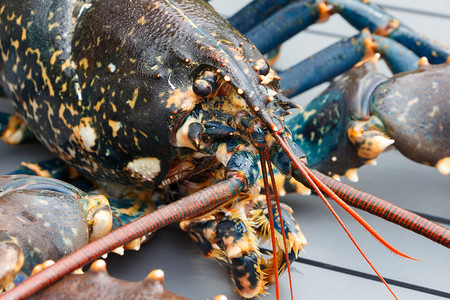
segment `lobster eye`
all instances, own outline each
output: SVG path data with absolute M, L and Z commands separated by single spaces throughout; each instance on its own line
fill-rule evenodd
M 213 88 L 210 83 L 203 79 L 198 79 L 194 82 L 193 89 L 194 92 L 197 96 L 202 97 L 206 97 L 210 95 L 212 93 L 213 89 Z
M 210 71 L 206 71 L 198 77 L 197 78 L 194 82 L 193 87 L 193 91 L 197 96 L 202 97 L 207 97 L 211 95 L 217 90 L 218 86 L 217 79 L 217 75 L 214 73 Z
M 258 72 L 260 75 L 265 76 L 269 73 L 270 69 L 270 68 L 269 64 L 265 61 L 264 60 L 260 60 L 259 62 L 258 60 L 258 68 L 259 66 Z

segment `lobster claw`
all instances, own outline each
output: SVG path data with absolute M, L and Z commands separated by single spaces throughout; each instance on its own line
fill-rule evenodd
M 404 155 L 414 161 L 436 167 L 444 175 L 450 174 L 449 128 L 448 124 L 450 107 L 448 103 L 448 95 L 450 91 L 450 64 L 444 64 L 422 67 L 415 71 L 400 73 L 378 86 L 371 97 L 370 112 L 384 124 L 386 134 L 395 140 L 394 146 Z
M 347 72 L 336 78 L 325 91 L 304 108 L 300 113 L 286 121 L 286 126 L 291 128 L 294 142 L 301 145 L 307 156 L 309 166 L 331 176 L 340 176 L 347 174 L 349 170 L 355 170 L 363 165 L 371 162 L 389 145 L 393 142 L 382 130 L 383 124 L 374 120 L 367 122 L 369 115 L 369 102 L 371 93 L 379 84 L 385 80 L 385 76 L 378 73 L 375 66 L 379 56 L 375 56 L 359 64 Z
M 35 176 L 17 175 L 0 176 L 0 220 L 0 260 L 1 271 L 0 276 L 0 288 L 6 288 L 12 284 L 12 280 L 21 272 L 29 276 L 34 266 L 49 259 L 56 260 L 72 252 L 109 231 L 112 224 L 112 216 L 108 201 L 103 197 L 91 197 L 71 185 L 58 180 Z

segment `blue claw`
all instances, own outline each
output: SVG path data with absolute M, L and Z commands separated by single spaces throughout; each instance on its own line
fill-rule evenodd
M 299 145 L 306 154 L 309 166 L 330 175 L 345 175 L 349 169 L 356 169 L 376 157 L 384 148 L 374 154 L 367 154 L 371 141 L 382 134 L 378 130 L 375 136 L 363 135 L 361 139 L 351 140 L 348 135 L 348 128 L 354 120 L 367 120 L 369 116 L 369 99 L 373 91 L 380 83 L 385 81 L 386 77 L 376 71 L 374 60 L 369 60 L 336 78 L 325 91 L 311 102 L 300 112 L 285 122 L 286 126 L 290 128 L 294 142 Z M 285 172 L 282 166 L 277 166 L 281 173 Z
M 395 76 L 379 86 L 374 92 L 371 98 L 370 109 L 371 114 L 377 117 L 384 123 L 387 134 L 395 140 L 395 147 L 405 156 L 417 162 L 437 167 L 441 173 L 448 174 L 448 169 L 450 157 L 450 106 L 448 98 L 450 91 L 450 64 L 424 66 L 415 71 L 402 73 Z

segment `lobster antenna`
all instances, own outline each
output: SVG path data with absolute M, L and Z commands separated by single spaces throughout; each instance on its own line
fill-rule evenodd
M 317 178 L 331 189 L 349 205 L 366 211 L 372 214 L 394 223 L 423 236 L 450 249 L 450 230 L 409 211 L 406 210 L 384 200 L 358 190 L 341 182 L 339 182 L 315 170 L 310 170 Z
M 305 178 L 314 189 L 332 213 L 363 257 L 395 298 L 398 299 L 388 285 L 384 279 L 379 273 L 361 249 L 336 212 L 331 206 L 315 183 L 316 180 L 318 183 L 327 193 L 332 198 L 356 219 L 384 245 L 396 253 L 402 256 L 409 258 L 410 257 L 400 252 L 388 243 L 369 225 L 354 211 L 349 207 L 345 207 L 346 204 L 314 176 L 310 170 L 303 164 L 299 160 L 288 145 L 284 138 L 280 136 L 278 132 L 273 132 L 273 135 L 283 150 L 288 156 L 293 164 L 293 167 L 299 170 Z M 309 172 L 313 176 L 309 177 Z
M 263 174 L 264 187 L 266 198 L 270 228 L 273 256 L 274 271 L 276 290 L 276 299 L 278 300 L 280 299 L 279 288 L 278 263 L 277 260 L 277 253 L 275 236 L 274 225 L 273 214 L 271 202 L 270 197 L 270 192 L 267 174 L 265 156 L 264 158 L 263 152 L 261 148 L 258 149 L 261 164 L 262 176 Z
M 285 233 L 283 217 L 282 216 L 280 204 L 274 175 L 272 166 L 270 162 L 269 151 L 268 153 L 268 148 L 266 147 L 264 152 L 265 158 L 268 163 L 268 168 L 271 179 L 272 187 L 274 195 L 276 202 L 278 214 L 279 214 L 280 224 L 282 235 L 284 246 L 285 253 L 287 260 L 287 264 L 289 283 L 290 288 L 291 300 L 293 300 L 293 296 L 292 279 L 291 274 L 290 263 L 288 255 L 287 245 Z
M 395 248 L 391 245 L 374 230 L 362 217 L 358 214 L 346 203 L 317 178 L 309 169 L 303 166 L 305 172 L 307 172 L 310 178 L 323 190 L 339 205 L 345 210 L 354 218 L 366 229 L 378 240 L 386 247 L 394 253 L 403 257 L 417 261 L 419 260 L 411 257 L 401 252 Z
M 301 164 L 299 169 L 317 193 L 344 230 L 355 246 L 361 254 L 366 261 L 374 271 L 393 296 L 398 300 L 398 299 L 385 280 L 377 270 L 365 254 L 356 241 L 336 212 L 329 202 L 325 197 L 317 186 L 314 181 L 307 172 L 307 168 Z
M 284 151 L 289 157 L 292 163 L 294 168 L 299 170 L 302 174 L 311 184 L 310 179 L 314 182 L 329 196 L 348 213 L 355 219 L 379 241 L 383 245 L 391 251 L 396 254 L 403 257 L 417 261 L 419 261 L 401 252 L 391 245 L 372 228 L 364 219 L 347 204 L 324 184 L 302 163 L 299 160 L 296 156 L 292 151 L 289 146 L 286 142 L 276 131 L 273 135 L 277 140 Z M 310 176 L 306 175 L 310 174 Z
M 238 176 L 221 181 L 202 190 L 173 202 L 126 225 L 117 229 L 62 258 L 53 265 L 30 277 L 12 289 L 0 295 L 0 299 L 25 299 L 30 297 L 34 294 L 55 282 L 71 272 L 87 264 L 120 246 L 128 243 L 135 239 L 173 223 L 188 217 L 198 216 L 199 214 L 203 214 L 233 198 L 241 192 L 244 186 L 244 179 Z

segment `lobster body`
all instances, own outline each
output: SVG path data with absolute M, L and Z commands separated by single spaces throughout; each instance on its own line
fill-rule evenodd
M 256 152 L 268 147 L 271 136 L 266 134 L 268 129 L 284 135 L 283 119 L 285 110 L 296 106 L 280 94 L 277 77 L 254 45 L 233 28 L 204 1 L 134 1 L 130 3 L 118 0 L 80 1 L 24 1 L 0 2 L 0 50 L 3 55 L 0 64 L 2 82 L 18 113 L 39 140 L 57 156 L 86 176 L 94 179 L 108 189 L 109 195 L 123 197 L 131 190 L 140 189 L 146 196 L 156 189 L 165 189 L 165 198 L 189 195 L 194 203 L 182 206 L 194 211 L 158 219 L 163 223 L 201 215 L 217 207 L 211 200 L 230 201 L 242 191 L 257 195 L 260 186 L 256 182 L 259 175 Z M 264 237 L 268 231 L 259 229 L 267 223 L 265 214 L 250 216 L 251 212 L 264 208 L 252 197 L 245 197 L 253 209 L 242 209 L 239 204 L 224 210 L 208 224 L 217 234 L 205 236 L 204 242 L 211 251 L 206 253 L 229 261 L 233 269 L 233 278 L 240 293 L 249 298 L 262 292 L 269 281 L 263 275 L 278 267 L 276 260 L 263 262 L 256 242 L 260 235 Z M 280 260 L 280 265 L 297 254 L 306 242 L 294 220 L 285 227 L 291 233 L 289 254 Z M 282 149 L 271 143 L 276 154 L 269 158 L 277 164 L 283 160 Z M 289 149 L 291 154 L 301 158 L 305 155 L 296 144 L 294 150 Z M 184 229 L 195 234 L 196 222 L 204 223 L 200 219 Z M 224 246 L 224 250 L 217 251 L 216 243 Z M 179 184 L 176 189 L 171 189 L 171 184 Z M 260 218 L 260 224 L 250 219 Z M 199 209 L 199 201 L 206 204 Z M 292 212 L 285 210 L 288 218 Z M 251 220 L 242 223 L 241 218 Z
M 166 197 L 181 198 L 120 228 L 74 252 L 73 256 L 82 255 L 84 259 L 75 259 L 70 255 L 62 259 L 70 262 L 71 268 L 79 268 L 95 257 L 114 250 L 171 223 L 181 221 L 181 227 L 190 234 L 206 256 L 227 261 L 237 289 L 243 297 L 251 298 L 263 292 L 268 284 L 279 281 L 277 275 L 285 270 L 306 242 L 288 208 L 271 209 L 268 174 L 272 177 L 273 190 L 276 195 L 275 180 L 270 162 L 284 175 L 305 183 L 315 189 L 339 221 L 343 225 L 320 190 L 330 196 L 390 249 L 401 254 L 386 242 L 335 194 L 348 188 L 340 185 L 336 190 L 333 182 L 325 184 L 322 175 L 307 168 L 305 154 L 292 140 L 293 135 L 285 126 L 284 118 L 290 109 L 299 107 L 280 93 L 279 78 L 253 44 L 233 28 L 204 1 L 158 0 L 140 0 L 128 2 L 117 0 L 70 1 L 58 0 L 36 1 L 26 0 L 12 1 L 0 0 L 0 70 L 1 80 L 19 115 L 39 140 L 57 156 L 87 176 L 114 189 L 116 184 L 131 189 L 142 189 L 149 194 L 155 190 L 166 192 Z M 26 287 L 26 283 L 11 292 L 30 295 L 57 278 L 44 279 L 49 268 L 28 279 L 35 287 Z M 447 245 L 449 232 L 434 224 L 422 234 Z M 270 231 L 273 253 L 261 252 L 257 242 L 267 240 Z M 257 180 L 261 167 L 267 202 L 261 202 Z M 54 266 L 59 277 L 70 270 L 62 263 Z M 416 216 L 406 212 L 404 224 L 411 225 Z M 363 203 L 356 196 L 351 198 L 358 204 Z M 351 193 L 364 198 L 366 193 Z M 378 203 L 383 200 L 369 197 Z
M 15 108 L 40 141 L 46 145 L 53 153 L 75 167 L 83 174 L 100 181 L 109 181 L 153 188 L 159 184 L 165 176 L 176 154 L 174 147 L 174 129 L 181 121 L 176 116 L 187 114 L 199 100 L 190 87 L 196 75 L 205 67 L 222 69 L 224 75 L 236 68 L 236 61 L 242 71 L 252 65 L 242 59 L 230 62 L 230 57 L 239 55 L 252 56 L 256 62 L 261 56 L 250 43 L 217 14 L 210 6 L 202 1 L 135 1 L 126 4 L 122 1 L 45 1 L 41 4 L 34 1 L 2 1 L 0 30 L 2 59 L 0 63 L 1 74 L 7 93 L 14 101 Z M 206 37 L 213 36 L 220 42 L 218 46 Z

